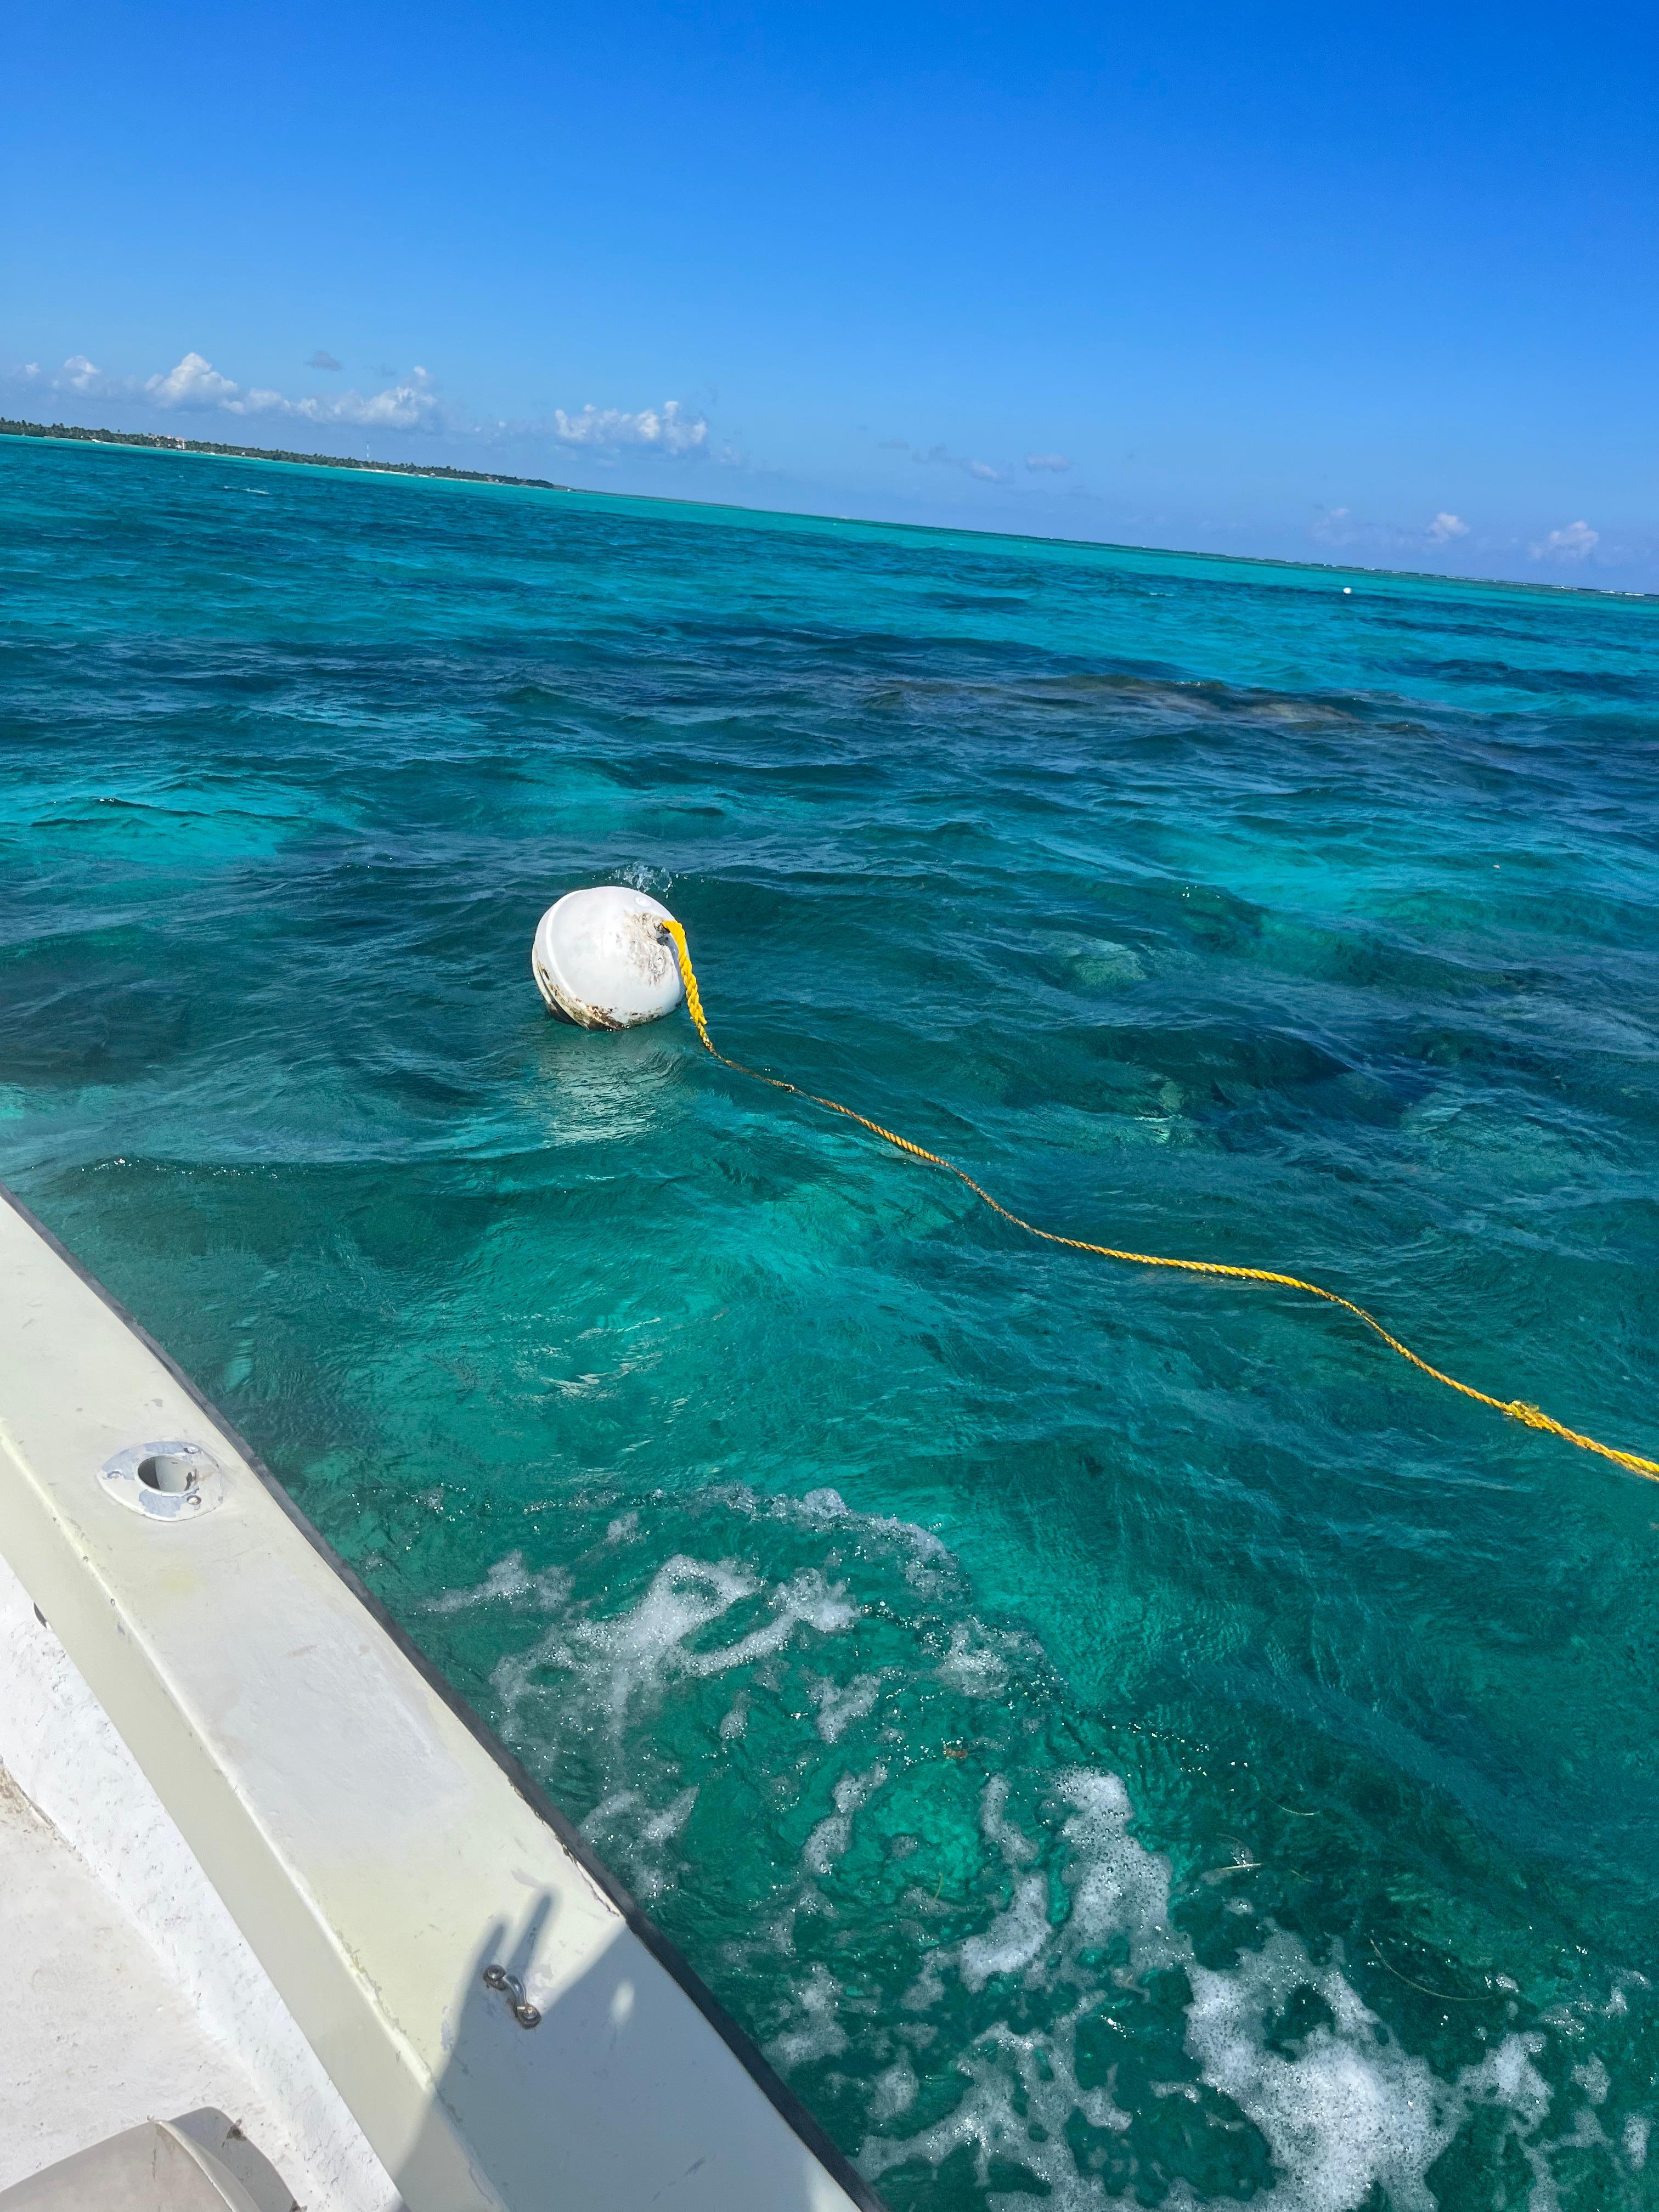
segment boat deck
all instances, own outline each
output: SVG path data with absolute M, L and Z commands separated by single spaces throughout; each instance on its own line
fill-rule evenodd
M 132 1821 L 128 1873 L 152 1899 L 159 1883 L 179 1875 L 183 1842 L 136 1817 L 149 1789 L 52 1632 L 3 1561 L 0 1559 L 0 1678 L 5 1698 L 0 1753 L 0 2191 L 113 2135 L 152 2118 L 191 2118 L 188 2130 L 214 2148 L 228 2119 L 287 2184 L 282 2198 L 262 2191 L 258 2212 L 285 2212 L 295 2200 L 317 2209 L 337 2202 L 333 2178 L 319 2174 L 276 2098 L 257 2083 L 235 2048 L 213 2031 L 199 2000 L 118 1893 L 32 1798 L 11 1761 L 97 1854 L 100 1842 L 86 1814 L 96 1798 Z M 81 1786 L 70 1786 L 57 1747 L 73 1750 Z M 387 2209 L 398 2202 L 389 2181 L 378 2194 Z M 181 1869 L 187 1893 L 195 1888 L 188 1865 Z

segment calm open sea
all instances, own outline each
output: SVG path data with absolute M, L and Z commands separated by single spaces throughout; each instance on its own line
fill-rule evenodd
M 1081 1237 L 1310 1273 L 1469 1381 L 1659 1456 L 1659 605 L 7 441 L 0 447 L 5 632 L 0 669 L 0 1171 L 217 1399 L 424 1648 L 543 1778 L 899 2212 L 1252 2203 L 1261 2212 L 1659 2204 L 1659 1488 L 1434 1389 L 1342 1315 L 1271 1289 L 1160 1278 L 1032 1243 L 942 1176 L 710 1062 L 683 1017 L 617 1036 L 553 1024 L 527 972 L 535 919 L 566 888 L 624 878 L 685 921 L 717 1041 L 945 1151 L 1022 1212 Z

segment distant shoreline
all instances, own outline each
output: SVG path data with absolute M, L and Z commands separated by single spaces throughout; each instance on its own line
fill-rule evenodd
M 547 490 L 583 498 L 632 501 L 787 520 L 840 523 L 855 528 L 907 531 L 926 535 L 960 536 L 1149 557 L 1206 561 L 1236 566 L 1446 586 L 1501 589 L 1539 595 L 1629 602 L 1652 602 L 1659 592 L 1499 575 L 1484 577 L 1433 571 L 1400 570 L 1270 555 L 1247 555 L 1195 548 L 1160 547 L 1103 539 L 980 529 L 963 524 L 933 524 L 847 515 L 820 510 L 745 507 L 733 502 L 693 500 L 682 494 L 623 493 L 537 478 L 430 464 L 357 459 L 337 454 L 255 447 L 160 434 L 33 422 L 0 417 L 0 438 L 80 441 L 110 447 L 392 475 L 398 477 Z
M 48 425 L 0 417 L 0 435 L 68 441 L 293 465 L 346 469 L 409 477 L 428 477 L 568 492 L 577 488 L 546 480 L 459 468 L 444 465 L 361 459 L 334 454 L 255 447 L 161 434 L 91 428 L 58 423 Z

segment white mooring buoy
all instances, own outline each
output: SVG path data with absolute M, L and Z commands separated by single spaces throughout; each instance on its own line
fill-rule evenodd
M 565 895 L 544 914 L 535 933 L 532 955 L 532 974 L 543 997 L 554 1013 L 584 1028 L 617 1030 L 653 1020 L 672 1012 L 682 998 L 681 981 L 672 947 L 656 925 L 670 915 L 659 902 L 632 888 L 615 885 L 580 890 Z

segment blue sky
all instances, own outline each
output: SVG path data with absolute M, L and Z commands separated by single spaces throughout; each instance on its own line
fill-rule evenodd
M 131 5 L 36 13 L 12 38 L 13 80 L 33 94 L 8 120 L 0 413 L 507 470 L 600 488 L 969 526 L 1630 588 L 1659 589 L 1659 13 L 1645 7 L 1170 5 L 825 4 L 383 7 L 299 0 L 280 10 Z

